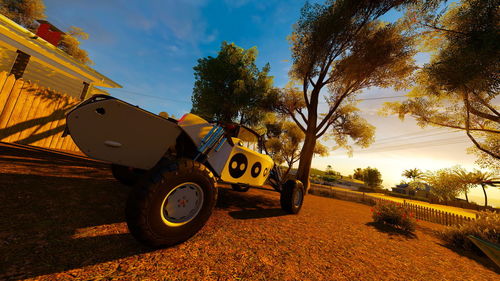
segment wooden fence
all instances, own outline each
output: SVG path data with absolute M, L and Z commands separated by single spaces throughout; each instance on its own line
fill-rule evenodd
M 415 204 L 404 202 L 402 205 L 415 215 L 416 219 L 427 221 L 449 226 L 454 225 L 458 225 L 468 221 L 474 220 L 473 218 L 460 215 Z M 380 204 L 396 204 L 397 202 L 372 196 L 369 194 L 350 191 L 341 191 L 321 186 L 313 185 L 310 192 L 317 195 L 330 197 L 338 199 L 363 203 L 371 205 Z
M 65 112 L 80 101 L 75 98 L 44 88 L 30 82 L 26 82 L 21 79 L 16 80 L 13 74 L 9 76 L 6 72 L 0 72 L 0 141 L 7 142 L 32 145 L 42 147 L 70 151 L 79 151 L 72 139 L 68 136 L 64 138 L 61 137 L 65 127 Z

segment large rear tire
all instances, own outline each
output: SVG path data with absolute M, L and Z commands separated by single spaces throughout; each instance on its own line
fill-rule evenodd
M 204 226 L 211 214 L 216 202 L 217 192 L 215 179 L 212 173 L 202 164 L 188 159 L 180 159 L 177 170 L 171 171 L 165 169 L 158 175 L 146 176 L 134 189 L 128 199 L 126 210 L 127 225 L 132 235 L 141 242 L 152 247 L 162 247 L 174 245 L 183 242 L 195 234 Z
M 288 180 L 282 185 L 282 189 L 280 198 L 281 208 L 285 211 L 291 214 L 297 214 L 300 210 L 302 206 L 304 198 L 305 191 L 302 183 L 298 180 Z

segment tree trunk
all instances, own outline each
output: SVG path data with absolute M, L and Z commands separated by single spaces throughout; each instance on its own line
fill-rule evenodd
M 481 188 L 482 187 L 485 198 L 485 202 L 484 200 L 485 205 L 484 205 L 486 208 L 487 204 L 487 193 L 486 193 L 484 184 L 481 184 Z
M 469 203 L 467 191 L 464 192 L 466 198 L 466 202 Z
M 302 148 L 299 165 L 297 173 L 297 179 L 303 183 L 306 193 L 309 191 L 310 185 L 309 179 L 310 175 L 310 171 L 314 150 L 316 142 L 316 138 L 314 130 L 310 130 L 310 127 L 306 133 L 305 140 Z

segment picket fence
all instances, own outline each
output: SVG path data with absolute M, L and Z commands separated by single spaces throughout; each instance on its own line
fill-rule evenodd
M 475 220 L 473 218 L 452 213 L 411 203 L 404 201 L 403 207 L 408 209 L 412 213 L 413 213 L 416 219 L 449 226 L 454 225 L 459 225 L 465 222 Z M 311 193 L 317 195 L 330 197 L 338 199 L 364 203 L 369 205 L 382 204 L 397 204 L 397 202 L 372 196 L 367 193 L 362 193 L 345 190 L 343 191 L 333 189 L 313 184 L 311 187 Z
M 79 151 L 73 140 L 69 136 L 61 138 L 65 127 L 65 112 L 80 101 L 79 100 L 62 93 L 57 92 L 40 86 L 34 83 L 26 82 L 21 79 L 15 79 L 14 75 L 9 75 L 5 72 L 0 72 L 0 141 L 14 143 L 25 144 L 54 149 L 69 151 Z

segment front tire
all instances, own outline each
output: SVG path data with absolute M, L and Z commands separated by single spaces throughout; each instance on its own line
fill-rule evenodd
M 282 185 L 282 189 L 280 198 L 281 208 L 285 211 L 291 214 L 297 214 L 300 210 L 302 206 L 304 198 L 305 191 L 302 183 L 298 180 L 288 180 Z
M 217 192 L 214 175 L 203 164 L 187 159 L 181 159 L 178 164 L 178 168 L 174 171 L 164 171 L 157 175 L 148 176 L 136 186 L 129 196 L 126 208 L 127 225 L 132 235 L 141 242 L 152 247 L 162 247 L 174 245 L 183 242 L 195 234 L 204 226 L 211 214 L 216 202 Z

